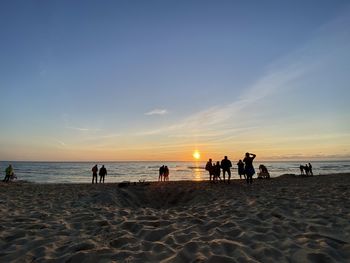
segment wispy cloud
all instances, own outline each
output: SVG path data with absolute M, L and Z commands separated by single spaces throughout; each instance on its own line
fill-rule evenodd
M 169 125 L 153 129 L 140 132 L 136 135 L 162 135 L 170 137 L 189 137 L 197 134 L 208 134 L 214 137 L 219 136 L 229 138 L 235 129 L 242 127 L 247 128 L 257 126 L 260 120 L 252 116 L 252 112 L 257 116 L 263 113 L 264 109 L 259 110 L 256 105 L 262 105 L 265 100 L 273 103 L 272 97 L 280 93 L 282 93 L 299 86 L 295 84 L 303 80 L 308 74 L 327 64 L 330 50 L 337 50 L 339 43 L 348 43 L 344 36 L 344 30 L 340 30 L 341 26 L 348 23 L 348 18 L 345 21 L 341 20 L 331 22 L 319 32 L 315 32 L 314 37 L 297 49 L 287 54 L 266 67 L 265 74 L 260 77 L 249 87 L 241 87 L 242 93 L 233 101 L 225 105 L 217 105 L 192 114 Z M 265 106 L 272 108 L 271 104 Z M 150 111 L 150 115 L 156 112 Z M 253 118 L 255 122 L 250 122 Z
M 215 135 L 221 136 L 243 127 L 240 127 L 243 121 L 247 123 L 244 119 L 244 111 L 278 90 L 287 87 L 290 82 L 297 79 L 307 72 L 308 68 L 305 66 L 296 67 L 295 65 L 290 66 L 288 65 L 281 69 L 269 72 L 268 72 L 253 85 L 241 94 L 241 96 L 233 102 L 223 106 L 215 106 L 193 114 L 179 121 L 175 124 L 160 128 L 141 132 L 137 135 L 149 135 L 166 134 L 170 136 L 175 134 L 180 138 L 182 133 L 186 137 L 193 133 L 205 133 L 212 134 L 213 128 L 216 130 Z
M 101 129 L 92 128 L 88 128 L 78 127 L 67 126 L 66 128 L 68 129 L 80 131 L 84 132 L 88 132 L 90 131 L 94 132 L 101 131 Z
M 58 143 L 59 148 L 60 147 L 66 147 L 67 146 L 66 143 L 61 140 L 57 139 L 54 140 Z
M 165 115 L 169 113 L 166 109 L 154 109 L 152 110 L 143 114 L 147 115 Z

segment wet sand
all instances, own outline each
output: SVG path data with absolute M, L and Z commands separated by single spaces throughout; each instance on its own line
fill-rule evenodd
M 211 184 L 206 181 L 199 182 L 187 181 L 161 183 L 155 182 L 148 185 L 131 185 L 120 189 L 117 184 L 94 185 L 88 184 L 66 184 L 0 183 L 0 262 L 197 262 L 350 262 L 350 174 L 302 177 L 284 176 L 268 180 L 254 180 L 253 185 L 249 186 L 242 180 L 235 180 L 230 184 Z

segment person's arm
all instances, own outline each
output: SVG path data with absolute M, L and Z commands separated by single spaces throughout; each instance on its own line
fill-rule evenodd
M 253 159 L 257 156 L 255 154 L 251 153 L 249 154 L 252 155 L 252 159 Z

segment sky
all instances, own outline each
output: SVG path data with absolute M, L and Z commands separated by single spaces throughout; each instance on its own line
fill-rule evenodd
M 220 160 L 225 154 L 234 161 L 243 158 L 245 152 L 253 152 L 262 160 L 350 160 L 350 2 L 338 0 L 278 1 L 170 1 L 8 1 L 0 1 L 0 160 L 56 161 L 193 160 L 192 153 L 198 149 L 202 160 L 210 158 Z

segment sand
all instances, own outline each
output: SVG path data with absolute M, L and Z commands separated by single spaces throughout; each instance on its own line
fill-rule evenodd
M 149 185 L 132 185 L 120 189 L 117 184 L 94 185 L 88 184 L 66 184 L 0 183 L 0 262 L 350 262 L 350 174 L 304 177 L 285 176 L 268 180 L 255 180 L 252 186 L 247 186 L 243 180 L 235 180 L 231 185 L 217 184 L 213 185 L 208 182 L 154 182 Z

